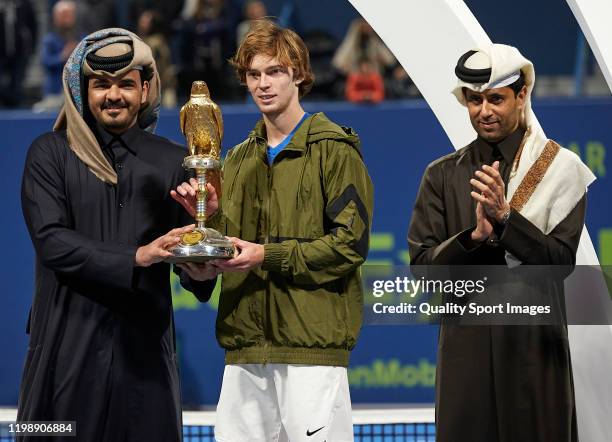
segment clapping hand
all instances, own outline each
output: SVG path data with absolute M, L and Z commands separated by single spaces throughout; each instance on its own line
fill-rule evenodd
M 481 204 L 487 217 L 492 221 L 499 223 L 510 209 L 510 206 L 505 197 L 505 186 L 502 178 L 499 172 L 499 161 L 494 161 L 493 166 L 483 165 L 481 171 L 475 171 L 475 178 L 471 179 L 470 184 L 477 190 L 471 192 L 471 196 L 476 202 Z

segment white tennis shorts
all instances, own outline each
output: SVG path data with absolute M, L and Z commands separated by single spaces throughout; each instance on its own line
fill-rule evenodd
M 345 367 L 276 364 L 238 364 L 240 365 L 226 365 L 216 416 L 215 437 L 218 442 L 353 442 L 353 435 L 350 396 L 348 384 L 347 371 Z

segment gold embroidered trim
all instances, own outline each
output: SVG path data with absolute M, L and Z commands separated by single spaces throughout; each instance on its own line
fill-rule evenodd
M 549 140 L 544 149 L 536 161 L 532 165 L 515 192 L 510 202 L 510 206 L 515 210 L 520 212 L 527 202 L 535 190 L 537 186 L 542 180 L 546 172 L 559 151 L 560 147 L 557 143 L 552 140 Z

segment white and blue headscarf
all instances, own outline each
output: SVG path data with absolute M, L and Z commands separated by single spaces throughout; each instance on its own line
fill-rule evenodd
M 63 72 L 64 102 L 54 126 L 54 130 L 61 130 L 66 129 L 70 148 L 89 168 L 97 177 L 106 182 L 113 184 L 117 183 L 117 174 L 104 155 L 92 130 L 84 119 L 84 98 L 87 93 L 87 86 L 86 77 L 92 75 L 104 75 L 114 77 L 119 77 L 134 69 L 145 69 L 152 72 L 147 100 L 140 109 L 137 123 L 141 129 L 153 132 L 157 123 L 160 105 L 160 80 L 150 47 L 146 44 L 136 35 L 126 30 L 119 28 L 110 28 L 95 32 L 84 38 L 76 47 L 66 62 Z M 87 59 L 90 54 L 115 43 L 123 43 L 131 46 L 133 53 L 131 61 L 124 66 L 112 72 L 91 66 Z

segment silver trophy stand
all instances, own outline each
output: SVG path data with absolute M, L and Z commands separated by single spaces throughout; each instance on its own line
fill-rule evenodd
M 216 230 L 205 227 L 206 215 L 206 171 L 220 169 L 220 162 L 216 159 L 199 155 L 186 156 L 182 164 L 185 169 L 195 169 L 198 186 L 196 193 L 196 226 L 193 231 L 182 235 L 181 242 L 169 251 L 174 255 L 165 260 L 170 263 L 193 262 L 199 263 L 214 259 L 228 259 L 234 256 L 235 249 L 233 243 Z

